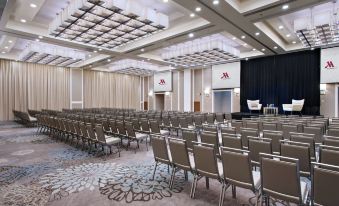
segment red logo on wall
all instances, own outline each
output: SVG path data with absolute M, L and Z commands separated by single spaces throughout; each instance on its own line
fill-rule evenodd
M 160 82 L 157 84 L 161 85 L 165 85 L 166 84 L 164 79 L 160 79 Z
M 221 77 L 221 79 L 229 79 L 230 77 L 228 73 L 226 72 L 224 72 Z
M 335 69 L 335 66 L 333 62 L 331 61 L 327 61 L 325 67 L 327 69 Z

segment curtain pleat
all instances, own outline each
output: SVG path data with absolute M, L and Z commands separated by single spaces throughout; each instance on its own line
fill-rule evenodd
M 29 109 L 37 110 L 46 109 L 60 110 L 64 108 L 69 108 L 70 100 L 70 87 L 69 83 L 70 73 L 70 69 L 52 66 L 38 64 L 17 62 L 13 61 L 0 59 L 0 121 L 13 119 L 13 115 L 12 110 L 26 111 Z
M 140 79 L 138 76 L 128 75 L 113 73 L 92 71 L 88 71 L 84 70 L 84 104 L 85 108 L 105 107 L 116 108 L 128 108 L 139 109 L 140 92 Z

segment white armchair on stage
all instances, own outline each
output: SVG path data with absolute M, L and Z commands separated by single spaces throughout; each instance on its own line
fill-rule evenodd
M 287 112 L 291 112 L 291 114 L 294 112 L 299 112 L 301 115 L 302 108 L 303 110 L 304 101 L 305 101 L 304 99 L 300 100 L 296 100 L 292 99 L 292 104 L 282 104 L 284 113 Z
M 259 100 L 247 100 L 248 107 L 250 111 L 250 113 L 253 111 L 260 111 L 262 107 L 262 104 L 260 104 Z

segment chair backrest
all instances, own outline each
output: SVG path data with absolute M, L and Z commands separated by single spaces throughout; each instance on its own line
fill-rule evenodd
M 171 120 L 172 127 L 179 127 L 179 122 L 178 117 L 174 116 L 173 117 L 172 115 Z
M 333 165 L 339 166 L 339 147 L 336 147 L 324 145 L 320 145 L 319 148 L 319 162 L 321 163 Z
M 201 126 L 203 121 L 202 119 L 202 115 L 194 115 L 193 120 L 194 118 L 194 122 L 196 126 Z
M 283 134 L 282 132 L 272 131 L 263 131 L 263 137 L 266 138 L 271 139 L 272 145 L 272 151 L 275 152 L 279 153 L 280 151 L 280 140 L 283 140 Z
M 86 126 L 88 134 L 89 134 L 89 138 L 93 140 L 97 140 L 96 134 L 94 132 L 94 128 L 93 130 L 92 124 L 88 123 Z
M 224 123 L 225 115 L 222 113 L 216 113 L 216 121 L 219 123 Z
M 200 135 L 201 142 L 204 143 L 211 144 L 215 146 L 216 149 L 217 147 L 218 149 L 219 145 L 218 133 L 212 132 L 202 132 Z
M 173 138 L 169 138 L 169 146 L 171 154 L 172 159 L 172 163 L 179 168 L 186 170 L 191 170 L 190 158 L 189 160 L 189 158 L 187 145 L 185 140 L 177 139 Z
M 299 170 L 299 161 L 300 160 L 281 156 L 261 154 L 261 184 L 262 192 L 272 197 L 282 200 L 295 203 L 302 203 Z
M 133 128 L 133 123 L 131 122 L 126 122 L 125 125 L 126 132 L 128 137 L 133 138 L 137 137 L 136 136 L 135 132 Z
M 321 127 L 304 127 L 304 133 L 310 134 L 314 134 L 315 136 L 315 142 L 318 143 L 322 143 L 323 139 L 322 136 L 323 138 L 323 131 Z
M 153 133 L 160 134 L 160 126 L 158 122 L 159 121 L 150 120 L 149 123 L 150 121 L 150 126 L 152 134 Z
M 182 133 L 182 137 L 184 141 L 185 139 L 187 147 L 192 150 L 193 148 L 193 142 L 197 142 L 198 140 L 197 133 L 195 131 L 191 130 L 183 130 Z
M 116 124 L 116 120 L 114 119 L 109 119 L 109 125 L 112 133 L 114 134 L 118 133 Z
M 315 158 L 315 143 L 314 138 L 308 136 L 298 135 L 291 135 L 291 136 L 290 140 L 295 142 L 308 143 L 310 146 L 310 153 L 311 157 Z
M 142 119 L 140 120 L 141 124 L 142 131 L 147 132 L 151 131 L 150 130 L 150 128 L 149 123 L 147 119 Z
M 250 153 L 249 152 L 249 157 L 252 163 L 253 163 L 257 165 L 260 163 L 260 153 L 272 154 L 272 144 L 270 139 L 267 139 L 255 137 L 248 137 L 248 149 Z
M 215 120 L 215 113 L 210 113 L 206 115 L 206 122 L 209 124 L 214 124 Z
M 296 125 L 282 125 L 282 128 L 284 139 L 290 139 L 290 132 L 298 132 L 298 126 Z
M 169 156 L 167 148 L 166 140 L 164 136 L 156 135 L 151 135 L 152 147 L 155 160 L 155 161 L 159 161 L 166 164 L 169 164 L 170 162 Z
M 221 127 L 221 132 L 224 133 L 232 134 L 236 134 L 236 128 L 232 127 Z
M 339 199 L 338 191 L 339 189 L 339 167 L 337 166 L 330 165 L 319 163 L 312 163 L 312 193 L 311 198 L 314 205 L 333 206 L 338 205 Z
M 242 125 L 243 127 L 243 122 L 241 121 L 232 121 L 231 124 L 231 126 L 235 128 L 236 129 L 236 133 L 238 133 L 239 135 Z
M 240 132 L 241 134 L 242 143 L 243 147 L 248 147 L 248 138 L 249 136 L 254 137 L 258 137 L 259 135 L 259 134 L 258 130 L 250 129 L 246 128 L 242 128 Z
M 216 155 L 216 149 L 214 145 L 201 143 L 195 143 L 193 146 L 193 151 L 195 164 L 195 168 L 198 174 L 215 179 L 220 179 L 220 176 L 218 170 Z
M 204 131 L 211 132 L 218 132 L 217 126 L 213 126 L 209 125 L 211 126 L 204 126 L 203 129 Z
M 96 135 L 99 142 L 106 143 L 106 141 L 102 125 L 97 124 L 95 128 Z
M 252 172 L 252 168 L 250 164 L 250 160 L 249 158 L 248 151 L 225 147 L 221 147 L 221 158 L 223 167 L 223 171 L 224 179 L 229 183 L 236 186 L 244 188 L 249 189 L 255 190 L 254 185 Z
M 89 135 L 87 131 L 87 127 L 86 127 L 85 123 L 80 123 L 79 126 L 81 130 L 82 136 L 86 138 L 89 138 Z
M 131 119 L 133 127 L 135 130 L 140 130 L 141 128 L 141 126 L 139 120 L 140 119 L 134 118 Z
M 185 117 L 180 117 L 179 119 L 180 127 L 183 128 L 188 128 L 188 124 Z
M 302 175 L 310 176 L 311 165 L 310 152 L 310 148 L 309 144 L 305 143 L 296 142 L 285 140 L 281 142 L 281 151 L 279 155 L 297 159 L 299 160 L 299 168 Z
M 166 126 L 170 126 L 170 118 L 169 120 L 168 116 L 164 117 L 163 118 L 163 124 Z
M 187 124 L 189 125 L 193 125 L 193 119 L 192 115 L 186 115 L 186 118 L 185 116 Z
M 329 128 L 328 131 L 327 135 L 332 136 L 334 136 L 339 137 L 339 127 L 338 129 L 334 128 Z
M 249 122 L 246 122 L 246 128 L 249 128 L 259 130 L 259 123 L 257 122 L 251 121 L 252 122 L 247 121 Z
M 260 102 L 260 100 L 247 100 L 248 107 L 249 109 L 253 108 L 257 108 Z
M 263 123 L 263 130 L 267 130 L 276 131 L 277 129 L 277 123 Z
M 339 147 L 339 137 L 328 136 L 324 136 L 323 144 L 326 145 L 332 146 Z
M 225 134 L 222 134 L 222 146 L 225 147 L 239 149 L 241 150 L 243 148 L 242 146 L 242 142 L 241 138 Z

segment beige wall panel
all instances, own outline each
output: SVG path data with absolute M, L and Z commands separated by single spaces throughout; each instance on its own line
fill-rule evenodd
M 203 105 L 202 112 L 212 112 L 212 92 L 211 88 L 212 80 L 212 69 L 210 68 L 206 68 L 202 70 L 203 74 L 203 91 L 207 88 L 209 88 L 211 92 L 210 91 L 210 95 L 203 95 Z
M 328 117 L 335 117 L 335 110 L 336 104 L 335 106 L 336 99 L 335 101 L 336 95 L 336 84 L 326 84 L 326 94 L 320 96 L 320 114 L 325 116 Z
M 72 93 L 71 101 L 82 101 L 83 97 L 82 99 L 82 70 L 80 69 L 72 69 L 71 72 L 71 85 L 72 83 L 71 90 L 71 95 Z

